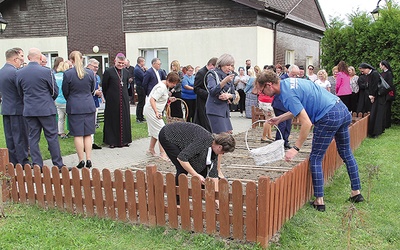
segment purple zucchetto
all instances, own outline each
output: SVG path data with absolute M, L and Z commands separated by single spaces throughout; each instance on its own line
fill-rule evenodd
M 119 52 L 116 56 L 116 58 L 124 58 L 125 60 L 125 55 L 124 54 L 120 52 L 120 54 Z

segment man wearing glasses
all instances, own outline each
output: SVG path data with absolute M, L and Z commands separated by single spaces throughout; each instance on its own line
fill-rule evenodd
M 358 166 L 350 147 L 349 125 L 352 119 L 351 115 L 347 108 L 339 98 L 310 81 L 297 78 L 288 78 L 281 81 L 275 73 L 267 71 L 260 74 L 257 78 L 255 87 L 256 91 L 260 91 L 269 96 L 280 95 L 281 100 L 288 112 L 279 116 L 269 119 L 269 124 L 278 124 L 283 121 L 297 117 L 301 124 L 299 136 L 291 149 L 287 150 L 285 154 L 285 160 L 290 161 L 295 157 L 306 139 L 313 125 L 313 135 L 312 148 L 309 159 L 315 199 L 311 204 L 315 209 L 322 212 L 325 211 L 324 194 L 324 179 L 322 167 L 322 161 L 327 150 L 333 138 L 335 138 L 337 150 L 346 165 L 351 184 L 351 194 L 348 200 L 355 203 L 364 201 L 364 199 L 360 192 L 361 187 L 358 170 Z
M 99 126 L 97 123 L 97 119 L 98 109 L 100 105 L 99 98 L 102 98 L 102 92 L 99 85 L 100 83 L 100 78 L 97 74 L 97 72 L 99 68 L 99 61 L 94 58 L 90 58 L 88 62 L 87 68 L 93 71 L 95 76 L 96 82 L 95 86 L 95 90 L 93 94 L 93 97 L 96 109 L 95 117 L 96 127 L 100 127 Z M 101 149 L 102 147 L 94 143 L 94 135 L 92 135 L 92 149 Z
M 9 160 L 15 165 L 18 163 L 23 164 L 29 164 L 28 153 L 28 133 L 26 121 L 22 114 L 23 114 L 23 99 L 19 96 L 16 84 L 16 71 L 24 64 L 24 54 L 22 48 L 14 48 L 6 51 L 5 55 L 6 57 L 6 62 L 2 69 L 0 69 L 0 93 L 2 93 L 2 109 L 4 132 L 6 143 L 9 153 Z

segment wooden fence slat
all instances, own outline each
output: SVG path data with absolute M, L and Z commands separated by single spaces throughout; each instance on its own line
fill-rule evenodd
M 62 168 L 62 183 L 64 195 L 64 202 L 66 211 L 70 212 L 74 212 L 73 200 L 72 195 L 72 191 L 71 187 L 72 187 L 70 175 L 70 173 L 67 168 Z
M 306 175 L 307 171 L 305 166 L 304 164 L 300 170 L 299 177 L 298 200 L 298 209 L 295 211 L 298 211 L 305 203 L 304 195 L 306 184 Z M 303 191 L 304 189 L 304 192 Z
M 246 240 L 253 242 L 257 241 L 257 224 L 258 226 L 257 217 L 257 185 L 254 181 L 252 182 L 248 182 L 246 185 L 246 195 L 245 199 L 246 211 L 245 223 L 246 225 Z
M 50 208 L 54 208 L 54 195 L 52 185 L 52 180 L 51 176 L 50 167 L 46 166 L 43 166 L 42 168 L 45 191 L 45 197 L 47 204 L 48 207 Z
M 274 189 L 275 187 L 274 194 L 274 212 L 272 213 L 274 218 L 274 223 L 272 231 L 271 238 L 279 230 L 278 226 L 279 210 L 279 196 L 280 188 L 279 184 L 281 179 L 280 178 L 275 182 L 273 184 Z
M 276 205 L 275 201 L 276 191 L 276 184 L 273 182 L 270 183 L 269 202 L 269 214 L 268 233 L 268 239 L 269 241 L 272 237 L 276 232 L 275 230 L 274 232 L 274 220 L 276 215 L 276 211 L 275 209 Z
M 139 169 L 136 173 L 137 185 L 138 197 L 139 215 L 140 223 L 143 224 L 148 224 L 149 222 L 148 216 L 147 201 L 146 189 L 145 176 L 144 172 L 140 170 Z
M 227 180 L 225 179 L 220 179 L 218 183 L 219 207 L 219 218 L 220 232 L 220 236 L 224 237 L 228 237 L 230 234 L 230 224 L 229 219 L 230 215 L 229 206 L 229 185 Z M 240 195 L 242 194 L 237 194 Z
M 209 178 L 205 180 L 205 191 L 206 211 L 206 232 L 209 234 L 214 234 L 216 231 L 216 223 L 215 202 L 215 188 L 214 181 Z
M 94 197 L 95 197 L 94 201 L 96 209 L 96 213 L 98 217 L 103 218 L 105 218 L 105 208 L 103 191 L 101 181 L 101 174 L 99 169 L 95 168 L 92 171 L 92 180 L 94 191 Z
M 167 201 L 168 209 L 167 207 L 168 214 L 168 218 L 170 227 L 174 228 L 178 228 L 178 220 L 177 199 L 176 188 L 175 179 L 175 175 L 171 173 L 167 173 L 166 176 L 166 183 Z
M 64 208 L 63 199 L 62 201 L 62 196 L 61 183 L 59 170 L 57 167 L 53 167 L 51 170 L 52 170 L 53 181 L 53 185 L 55 197 L 55 202 L 58 209 L 63 210 Z
M 19 164 L 17 164 L 16 167 L 16 172 L 18 188 L 19 196 L 19 200 L 21 203 L 25 203 L 27 198 L 26 197 L 26 193 L 24 177 L 24 172 L 22 166 Z
M 192 194 L 193 220 L 194 231 L 197 232 L 202 233 L 203 231 L 203 211 L 201 183 L 200 179 L 197 177 L 192 177 L 191 180 Z
M 91 216 L 90 217 L 94 216 L 94 212 L 93 195 L 92 190 L 90 173 L 90 169 L 86 168 L 83 168 L 82 171 L 82 183 L 84 195 L 84 203 L 86 211 L 87 216 Z
M 284 209 L 284 202 L 285 198 L 284 193 L 284 186 L 286 183 L 287 176 L 285 175 L 282 176 L 277 180 L 278 192 L 277 191 L 279 201 L 278 202 L 277 227 L 277 231 L 280 229 L 283 224 L 284 216 L 283 217 Z
M 261 176 L 258 181 L 258 214 L 257 219 L 258 217 L 257 226 L 257 242 L 261 244 L 262 247 L 266 248 L 268 245 L 269 225 L 273 223 L 270 218 L 270 189 L 271 187 L 270 178 L 266 176 Z
M 182 229 L 187 230 L 191 230 L 190 211 L 189 196 L 188 179 L 186 175 L 185 174 L 181 174 L 178 178 L 179 178 L 179 191 L 180 209 L 181 221 Z
M 296 193 L 295 199 L 295 203 L 294 214 L 299 210 L 300 204 L 300 194 L 301 190 L 300 187 L 300 183 L 302 178 L 301 174 L 303 170 L 304 166 L 304 164 L 300 164 L 301 167 L 297 168 L 296 174 L 295 185 L 295 195 Z
M 126 204 L 125 198 L 124 183 L 123 174 L 121 170 L 117 168 L 114 172 L 115 183 L 116 201 L 116 205 L 118 213 L 118 217 L 117 218 L 122 221 L 126 221 L 126 208 L 125 204 Z
M 72 180 L 74 203 L 76 211 L 79 214 L 83 214 L 84 210 L 83 209 L 83 203 L 82 190 L 80 174 L 80 170 L 77 168 L 73 168 L 71 172 L 72 172 Z
M 243 239 L 244 234 L 243 227 L 244 222 L 243 213 L 243 186 L 241 182 L 239 181 L 234 181 L 232 184 L 232 200 L 233 224 L 233 237 L 236 239 Z
M 9 158 L 8 149 L 6 148 L 0 148 L 0 173 L 0 177 L 2 177 L 1 175 L 6 175 L 7 166 L 10 162 L 9 163 Z M 5 202 L 8 198 L 9 200 L 9 191 L 7 188 L 6 180 L 1 181 L 1 179 L 0 178 L 0 183 L 2 192 L 1 197 L 2 197 L 2 201 L 0 201 L 1 202 Z
M 291 202 L 293 198 L 292 191 L 291 193 L 292 188 L 293 176 L 293 171 L 289 171 L 288 173 L 287 171 L 288 180 L 287 185 L 285 188 L 286 196 L 285 213 L 285 222 L 291 218 L 290 212 L 291 208 Z
M 125 173 L 126 194 L 127 198 L 127 205 L 128 217 L 131 222 L 137 222 L 137 213 L 136 200 L 135 185 L 133 172 L 130 170 L 126 170 Z
M 104 169 L 102 170 L 103 178 L 103 187 L 105 194 L 105 204 L 107 213 L 107 217 L 112 219 L 115 220 L 116 218 L 115 207 L 115 203 L 114 198 L 112 181 L 111 174 L 109 169 Z
M 148 202 L 148 204 L 149 224 L 154 226 L 157 224 L 156 217 L 155 202 L 154 193 L 154 175 L 156 171 L 156 167 L 154 165 L 153 165 L 146 166 L 147 188 Z
M 27 187 L 27 192 L 28 200 L 29 204 L 34 204 L 36 203 L 35 198 L 35 194 L 33 181 L 33 177 L 31 168 L 27 165 L 25 166 L 24 167 L 25 175 L 25 179 Z
M 154 176 L 155 197 L 156 219 L 157 225 L 161 226 L 165 226 L 165 210 L 164 189 L 164 181 L 162 173 L 158 172 L 156 172 Z
M 292 198 L 290 202 L 290 217 L 293 217 L 295 213 L 296 209 L 296 199 L 297 195 L 296 188 L 296 181 L 298 177 L 297 176 L 298 170 L 300 167 L 300 165 L 297 165 L 297 167 L 293 169 L 292 173 L 293 177 L 292 181 L 291 192 L 292 195 L 291 196 Z
M 6 171 L 10 179 L 11 197 L 13 202 L 18 202 L 19 196 L 18 190 L 17 187 L 17 182 L 15 174 L 15 169 L 13 165 L 12 164 L 8 164 L 4 167 L 6 167 Z M 41 177 L 40 172 L 39 170 L 39 175 L 41 179 Z M 6 193 L 5 194 L 6 196 Z

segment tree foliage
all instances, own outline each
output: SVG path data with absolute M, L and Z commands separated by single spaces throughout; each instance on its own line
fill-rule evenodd
M 386 59 L 391 65 L 393 72 L 395 85 L 397 89 L 397 96 L 392 109 L 392 118 L 398 123 L 400 123 L 400 94 L 398 85 L 400 80 L 400 43 L 398 37 L 400 33 L 400 9 L 398 5 L 394 4 L 390 1 L 387 1 L 387 7 L 379 12 L 381 17 L 375 22 L 369 13 L 357 11 L 347 16 L 349 23 L 347 24 L 339 18 L 335 18 L 330 21 L 321 41 L 321 67 L 327 69 L 327 72 L 331 72 L 331 69 L 341 60 L 357 68 L 360 63 L 365 62 L 370 64 L 379 70 L 379 62 Z

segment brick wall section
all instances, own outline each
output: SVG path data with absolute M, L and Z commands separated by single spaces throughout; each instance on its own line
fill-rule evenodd
M 20 11 L 19 5 L 19 1 L 14 0 L 12 1 L 5 1 L 0 6 L 1 11 L 2 9 L 3 18 L 8 21 L 8 24 L 6 30 L 0 37 L 0 39 L 14 38 L 39 37 L 44 37 L 67 36 L 67 25 L 65 0 L 33 0 L 27 1 L 27 11 Z
M 234 2 L 230 0 L 189 0 L 185 1 L 171 0 L 167 1 L 157 0 L 137 1 L 123 0 L 124 12 L 124 32 L 139 32 L 184 29 L 195 29 L 225 27 L 255 26 L 257 21 L 257 11 L 253 9 Z
M 98 45 L 100 49 L 99 53 L 108 53 L 110 58 L 110 63 L 112 63 L 116 54 L 119 52 L 125 53 L 125 37 L 122 28 L 122 6 L 121 1 L 100 0 L 92 1 L 85 1 L 67 0 L 68 26 L 68 48 L 69 52 L 76 50 L 80 51 L 84 54 L 93 54 L 92 49 L 94 45 Z
M 317 25 L 321 27 L 325 27 L 323 20 L 320 13 L 319 13 L 315 0 L 303 0 L 293 12 L 292 14 L 300 18 L 309 22 Z
M 278 32 L 277 36 L 277 40 L 276 53 L 275 63 L 285 64 L 285 54 L 286 50 L 294 50 L 295 54 L 295 64 L 299 66 L 302 65 L 307 68 L 307 65 L 305 65 L 307 56 L 312 56 L 314 61 L 313 64 L 318 70 L 319 66 L 319 53 L 320 49 L 319 42 L 311 39 L 299 37 L 286 33 Z M 314 71 L 317 72 L 317 70 Z

